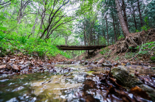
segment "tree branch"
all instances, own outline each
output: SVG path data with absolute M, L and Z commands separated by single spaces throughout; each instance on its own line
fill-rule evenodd
M 6 2 L 0 4 L 0 5 L 4 5 L 12 1 L 8 1 Z

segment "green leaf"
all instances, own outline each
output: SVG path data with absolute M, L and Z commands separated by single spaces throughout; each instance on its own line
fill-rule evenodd
M 5 34 L 1 31 L 0 29 L 0 34 Z
M 8 28 L 4 27 L 0 27 L 0 30 L 6 30 Z

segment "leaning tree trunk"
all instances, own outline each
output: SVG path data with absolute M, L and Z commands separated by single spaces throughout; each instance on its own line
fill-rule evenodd
M 128 29 L 128 25 L 126 12 L 126 6 L 124 0 L 122 0 L 122 7 L 124 14 L 124 19 L 127 27 Z
M 125 22 L 124 18 L 123 17 L 119 3 L 119 0 L 115 0 L 116 5 L 118 13 L 118 15 L 120 23 L 121 26 L 125 37 L 125 39 L 121 41 L 118 41 L 115 45 L 115 51 L 118 53 L 130 51 L 129 47 L 130 48 L 134 48 L 143 43 L 146 43 L 144 42 L 145 40 L 145 35 L 140 32 L 136 34 L 130 34 Z
M 122 14 L 120 5 L 119 4 L 119 0 L 115 0 L 117 10 L 119 19 L 123 32 L 123 33 L 125 37 L 130 35 L 129 31 L 125 22 L 124 18 Z

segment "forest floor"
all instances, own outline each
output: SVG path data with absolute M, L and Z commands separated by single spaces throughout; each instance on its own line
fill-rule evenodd
M 60 55 L 47 59 L 48 58 L 42 59 L 38 57 L 32 57 L 24 55 L 19 52 L 13 55 L 7 55 L 3 57 L 0 57 L 0 101 L 4 102 L 7 101 L 52 101 L 56 102 L 61 101 L 61 102 L 68 101 L 100 102 L 112 101 L 123 102 L 142 102 L 144 101 L 151 102 L 155 101 L 155 64 L 150 58 L 147 54 L 142 55 L 138 54 L 139 50 L 130 52 L 115 53 L 115 47 L 116 46 L 112 45 L 97 51 L 95 55 L 88 59 L 86 59 L 86 55 L 85 53 L 79 56 L 74 59 L 68 59 Z M 152 33 L 148 41 L 155 41 L 155 33 Z M 152 50 L 149 54 L 154 53 Z
M 116 47 L 116 43 L 114 44 L 109 46 L 105 48 L 98 50 L 97 50 L 95 54 L 89 58 L 87 58 L 88 56 L 86 52 L 81 55 L 76 57 L 75 60 L 83 60 L 94 61 L 98 61 L 102 59 L 103 61 L 103 59 L 108 61 L 115 62 L 115 63 L 118 62 L 136 62 L 134 63 L 142 62 L 147 63 L 152 62 L 150 58 L 155 54 L 155 52 L 152 48 L 150 52 L 150 49 L 147 49 L 149 45 L 145 47 L 147 48 L 145 49 L 144 47 L 144 52 L 146 53 L 142 54 L 139 54 L 139 53 L 141 49 L 129 49 L 129 50 L 124 52 L 116 53 L 117 48 Z M 145 42 L 155 42 L 155 31 L 154 29 L 148 37 L 147 37 L 147 41 Z M 147 32 L 143 31 L 141 32 L 143 36 L 144 35 L 148 35 L 148 32 L 150 32 L 151 29 L 148 31 Z M 134 36 L 139 33 L 141 33 L 139 32 L 137 33 L 133 33 L 130 35 Z M 117 42 L 125 41 L 124 40 L 124 39 L 122 39 Z M 139 45 L 140 47 L 142 46 L 140 45 Z

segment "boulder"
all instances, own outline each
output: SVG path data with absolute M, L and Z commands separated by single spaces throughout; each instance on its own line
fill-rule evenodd
M 140 85 L 144 83 L 138 78 L 129 74 L 127 70 L 126 71 L 125 67 L 115 67 L 117 68 L 112 68 L 111 72 L 113 76 L 117 79 L 118 82 L 124 86 L 131 88 L 137 86 L 135 85 Z
M 112 69 L 111 72 L 114 78 L 116 78 L 118 83 L 126 87 L 131 88 L 138 86 L 139 87 L 144 91 L 146 91 L 146 93 L 150 96 L 153 101 L 155 101 L 155 90 L 151 87 L 145 84 L 143 84 L 143 82 L 137 77 L 132 75 L 127 71 L 125 67 L 116 67 Z

